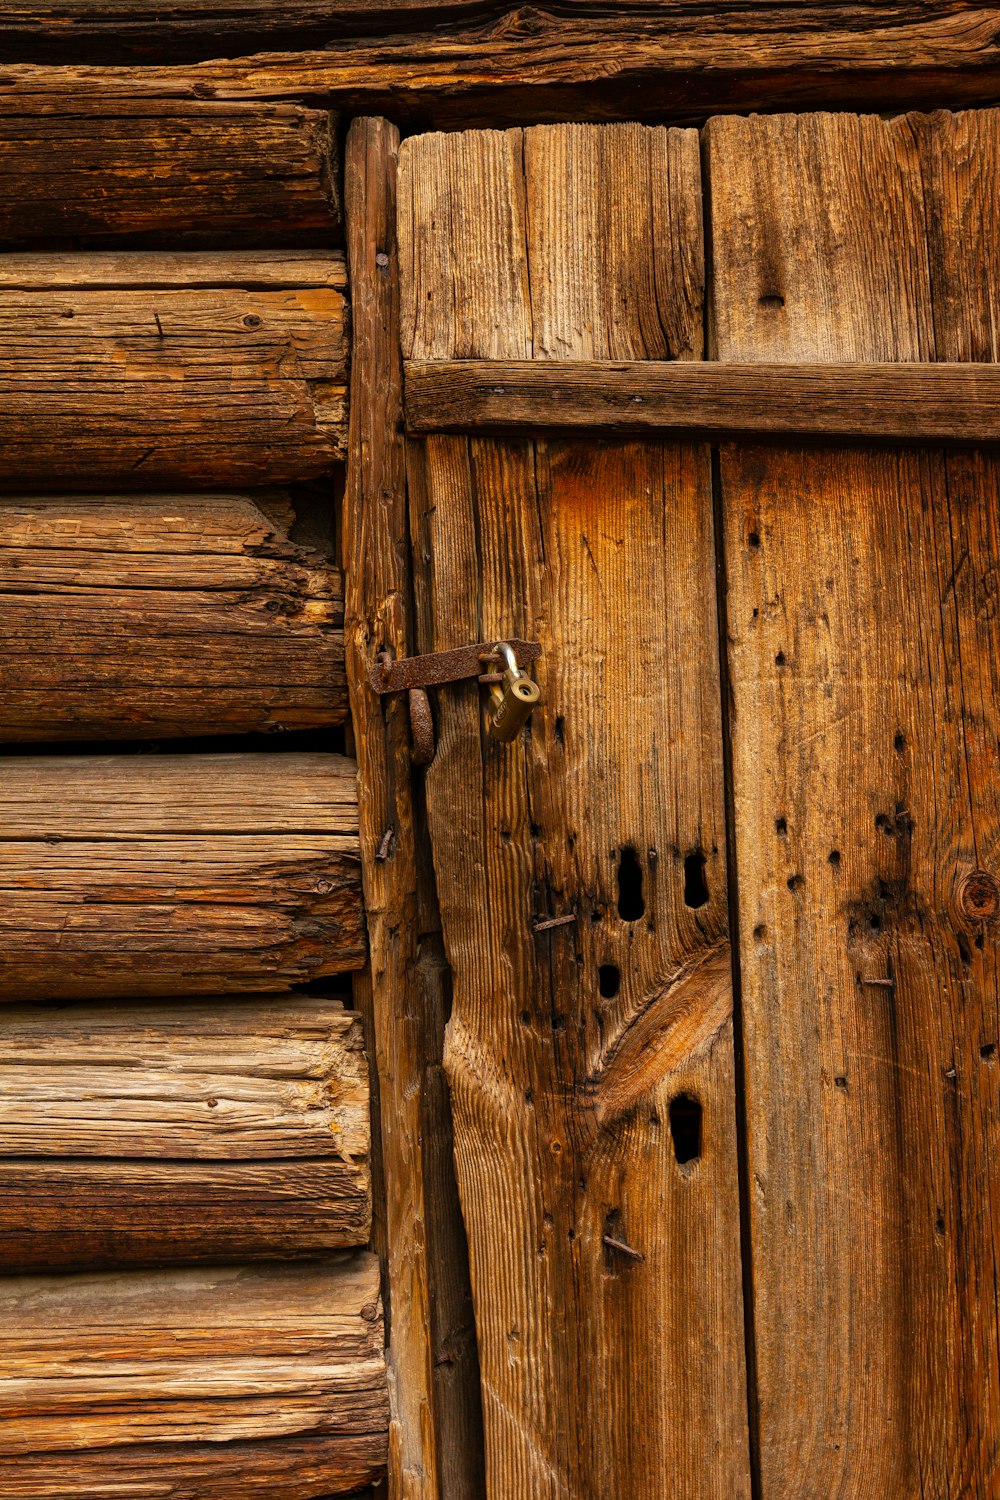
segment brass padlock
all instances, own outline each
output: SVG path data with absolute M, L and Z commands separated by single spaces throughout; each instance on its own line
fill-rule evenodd
M 514 652 L 509 644 L 498 643 L 495 653 L 502 656 L 506 664 L 502 683 L 491 686 L 488 727 L 491 735 L 500 742 L 509 743 L 515 739 L 540 699 L 540 690 L 537 684 L 518 667 Z

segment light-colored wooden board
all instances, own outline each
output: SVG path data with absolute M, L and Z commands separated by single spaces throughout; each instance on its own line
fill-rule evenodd
M 762 1500 L 805 1493 L 859 1500 L 991 1494 L 998 1484 L 997 1206 L 1000 1201 L 997 940 L 1000 809 L 997 798 L 1000 660 L 995 607 L 1000 479 L 996 458 L 981 453 L 821 451 L 725 446 L 720 464 L 726 552 L 735 806 Z M 719 358 L 745 360 L 996 360 L 998 115 L 853 119 L 850 115 L 712 121 L 708 128 L 714 258 L 713 318 Z
M 10 757 L 0 785 L 0 999 L 11 1001 L 270 991 L 362 966 L 365 956 L 358 856 L 355 766 L 333 753 L 286 753 Z
M 155 111 L 106 110 L 88 117 L 13 111 L 0 112 L 0 243 L 21 245 L 83 240 L 93 244 L 166 244 L 329 245 L 338 234 L 340 216 L 334 121 L 327 111 L 290 104 L 229 105 L 191 99 L 186 109 Z
M 348 712 L 342 636 L 343 609 L 340 573 L 320 554 L 288 539 L 294 515 L 285 504 L 243 495 L 0 497 L 0 587 L 4 602 L 4 649 L 0 665 L 0 740 L 29 742 L 216 734 L 320 727 L 343 722 Z
M 741 1496 L 749 1495 L 714 555 L 709 450 L 690 444 L 428 438 L 411 489 L 422 650 L 514 636 L 540 640 L 542 703 L 519 742 L 503 748 L 484 734 L 475 684 L 437 689 L 437 755 L 426 776 L 427 803 L 445 942 L 455 981 L 445 1060 L 452 1091 L 459 1184 L 469 1237 L 484 1394 L 488 1494 L 529 1500 L 578 1494 Z M 399 157 L 403 350 L 407 358 L 697 358 L 701 348 L 702 265 L 698 144 L 695 133 L 625 126 L 549 128 L 409 138 Z M 685 1097 L 702 1109 L 698 1151 L 681 1165 L 671 1136 Z
M 321 474 L 343 456 L 346 434 L 347 321 L 344 295 L 332 286 L 257 290 L 228 285 L 218 259 L 200 271 L 191 254 L 192 286 L 156 286 L 154 265 L 145 284 L 137 282 L 143 271 L 131 256 L 135 285 L 122 285 L 120 256 L 113 267 L 95 255 L 88 266 L 76 262 L 76 285 L 39 289 L 32 279 L 40 273 L 21 262 L 18 274 L 28 285 L 0 287 L 0 422 L 4 434 L 0 486 L 79 490 L 125 481 L 128 487 L 216 486 L 301 480 Z M 205 276 L 216 269 L 223 284 L 206 285 Z
M 345 173 L 351 265 L 353 330 L 351 449 L 343 526 L 347 608 L 347 651 L 358 762 L 361 850 L 371 954 L 370 970 L 356 986 L 377 1068 L 381 1115 L 385 1253 L 391 1312 L 388 1356 L 391 1401 L 390 1493 L 402 1500 L 482 1500 L 482 1438 L 477 1354 L 471 1312 L 467 1252 L 455 1188 L 450 1111 L 441 1068 L 448 976 L 440 957 L 440 920 L 435 910 L 424 830 L 415 811 L 406 697 L 380 699 L 372 690 L 368 674 L 382 648 L 403 657 L 412 649 L 407 605 L 412 593 L 403 434 L 396 207 L 398 130 L 381 119 L 357 119 L 349 132 Z
M 385 1463 L 387 1414 L 377 1260 L 370 1254 L 297 1267 L 238 1267 L 52 1277 L 4 1277 L 0 1284 L 0 1480 L 10 1500 L 106 1495 L 218 1500 L 244 1492 L 274 1500 L 292 1492 L 308 1496 L 349 1492 L 378 1477 Z M 247 1462 L 248 1492 L 240 1487 L 234 1454 Z

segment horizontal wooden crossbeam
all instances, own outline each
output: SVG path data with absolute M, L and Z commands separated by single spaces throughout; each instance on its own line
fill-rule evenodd
M 405 410 L 408 429 L 416 434 L 438 431 L 503 431 L 550 428 L 713 435 L 935 443 L 992 443 L 1000 441 L 1000 364 L 731 364 L 704 362 L 510 361 L 411 361 L 406 364 Z

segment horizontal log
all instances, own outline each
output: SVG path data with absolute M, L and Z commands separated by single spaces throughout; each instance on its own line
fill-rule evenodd
M 0 21 L 0 45 L 10 64 L 0 72 L 6 106 L 81 113 L 153 99 L 319 99 L 356 113 L 380 113 L 427 128 L 574 119 L 686 120 L 726 109 L 925 107 L 928 99 L 949 105 L 994 103 L 1000 86 L 1000 7 L 991 3 L 970 9 L 965 0 L 841 3 L 813 0 L 794 6 L 706 6 L 699 0 L 629 0 L 620 7 L 568 0 L 520 10 L 473 0 L 415 0 L 394 12 L 365 0 L 357 6 L 317 7 L 321 47 L 312 51 L 308 11 L 294 2 L 267 8 L 276 24 L 259 31 L 265 1 L 239 7 L 192 0 L 185 36 L 183 0 L 138 13 L 135 4 L 72 0 L 20 0 Z M 119 62 L 141 56 L 143 66 L 112 69 L 80 64 L 81 57 Z M 204 63 L 149 67 L 153 59 L 185 55 L 215 58 Z M 223 16 L 236 30 L 223 35 Z M 294 39 L 285 29 L 294 17 Z
M 242 243 L 255 245 L 330 244 L 340 232 L 337 165 L 330 112 L 291 105 L 193 103 L 181 109 L 111 111 L 90 117 L 0 112 L 0 244 L 46 243 L 71 238 L 98 244 L 132 243 L 201 245 Z
M 0 1281 L 0 1489 L 6 1500 L 79 1500 L 80 1496 L 176 1500 L 229 1500 L 247 1493 L 259 1500 L 346 1493 L 378 1477 L 385 1466 L 388 1422 L 377 1260 L 365 1254 L 312 1265 L 247 1267 L 52 1277 L 7 1277 Z
M 505 431 L 548 428 L 794 438 L 846 438 L 927 443 L 988 443 L 1000 441 L 1000 367 L 983 364 L 734 364 L 691 362 L 656 362 L 466 360 L 462 361 L 411 361 L 405 366 L 407 426 L 414 434 L 438 431 Z
M 327 726 L 343 722 L 347 713 L 341 574 L 321 556 L 288 540 L 293 514 L 281 499 L 217 494 L 206 496 L 127 496 L 0 499 L 0 588 L 4 613 L 4 648 L 0 663 L 0 741 L 179 736 Z
M 359 874 L 355 766 L 341 756 L 321 753 L 11 757 L 0 780 L 0 1000 L 15 1001 L 277 991 L 363 965 L 365 950 Z
M 178 482 L 197 486 L 281 482 L 319 476 L 343 455 L 346 432 L 347 329 L 344 295 L 332 286 L 258 290 L 235 285 L 219 257 L 200 267 L 196 255 L 189 257 L 191 287 L 157 284 L 158 259 L 132 258 L 132 279 L 124 283 L 118 256 L 107 264 L 96 254 L 87 268 L 76 262 L 78 281 L 74 287 L 35 289 L 51 257 L 33 272 L 19 256 L 24 287 L 0 287 L 0 485 L 91 490 L 127 476 L 129 486 L 165 487 Z M 239 265 L 252 273 L 248 256 Z
M 56 289 L 95 290 L 146 288 L 277 290 L 333 289 L 345 293 L 348 283 L 345 259 L 341 251 L 333 251 L 285 250 L 222 251 L 208 250 L 199 252 L 115 250 L 81 253 L 7 252 L 0 259 L 0 290 L 52 291 Z
M 331 998 L 272 997 L 97 1007 L 11 1009 L 0 1026 L 0 1263 L 6 1271 L 89 1267 L 299 1254 L 367 1243 L 370 1228 L 368 1080 L 359 1020 Z

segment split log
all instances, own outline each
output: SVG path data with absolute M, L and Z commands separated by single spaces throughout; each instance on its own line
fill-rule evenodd
M 392 1402 L 391 1492 L 417 1500 L 479 1500 L 483 1493 L 483 1447 L 479 1376 L 466 1243 L 455 1183 L 450 1107 L 442 1064 L 450 979 L 443 958 L 427 835 L 416 814 L 406 695 L 379 700 L 368 677 L 380 649 L 402 657 L 413 649 L 408 603 L 412 595 L 402 408 L 396 196 L 399 132 L 385 120 L 358 119 L 349 132 L 345 170 L 354 335 L 349 462 L 343 525 L 348 617 L 346 643 L 359 767 L 361 852 L 372 967 L 356 984 L 356 1002 L 365 1012 L 383 1114 L 384 1239 L 391 1313 L 389 1356 Z
M 0 499 L 0 590 L 4 612 L 4 649 L 0 664 L 0 740 L 21 741 L 215 734 L 327 726 L 343 722 L 347 709 L 340 572 L 317 554 L 287 540 L 293 514 L 280 496 L 203 495 Z
M 5 436 L 0 461 L 0 484 L 88 490 L 127 476 L 129 486 L 161 487 L 179 482 L 196 486 L 297 481 L 322 474 L 343 454 L 346 431 L 347 329 L 341 258 L 331 259 L 327 285 L 258 290 L 253 257 L 204 254 L 186 260 L 184 287 L 177 286 L 178 256 L 168 256 L 161 280 L 159 256 L 75 257 L 58 275 L 73 271 L 75 282 L 54 287 L 45 283 L 59 257 L 19 256 L 0 287 L 0 425 Z M 261 275 L 272 275 L 272 262 L 265 258 Z
M 272 105 L 184 101 L 84 115 L 12 111 L 0 112 L 0 244 L 25 244 L 84 238 L 93 244 L 276 245 L 334 244 L 340 224 L 333 123 L 328 112 L 290 104 Z
M 226 997 L 210 1002 L 16 1009 L 5 1012 L 0 1030 L 0 1263 L 7 1272 L 302 1253 L 367 1243 L 370 1226 L 368 1087 L 360 1021 L 333 999 L 286 997 L 243 1000 Z
M 865 1500 L 990 1493 L 1000 1488 L 1000 1239 L 998 1039 L 1000 871 L 998 572 L 1000 565 L 1000 467 L 995 453 L 725 445 L 718 473 L 728 573 L 728 638 L 750 1189 L 749 1206 L 760 1439 L 760 1493 Z M 715 271 L 712 322 L 721 359 L 1000 361 L 1000 111 L 886 120 L 838 115 L 711 121 L 707 133 Z
M 682 119 L 728 110 L 822 107 L 902 108 L 937 98 L 956 104 L 991 103 L 1000 91 L 1000 47 L 995 4 L 970 9 L 967 0 L 854 0 L 854 4 L 811 0 L 792 6 L 706 5 L 700 0 L 633 0 L 615 7 L 565 0 L 519 10 L 476 0 L 412 0 L 400 7 L 371 0 L 331 7 L 318 0 L 247 0 L 238 7 L 221 0 L 178 0 L 139 12 L 132 0 L 20 0 L 0 19 L 5 106 L 72 113 L 114 109 L 116 101 L 195 98 L 281 100 L 322 99 L 334 106 L 439 128 L 570 119 Z M 198 54 L 217 60 L 176 66 L 148 66 L 154 58 Z M 119 62 L 137 55 L 142 67 L 80 66 L 82 54 Z M 307 51 L 311 16 L 320 28 L 319 49 Z M 281 29 L 295 22 L 294 39 Z M 42 66 L 14 61 L 34 57 Z
M 437 689 L 437 753 L 426 774 L 427 815 L 454 994 L 445 1047 L 483 1376 L 488 1496 L 501 1500 L 567 1495 L 749 1496 L 736 1115 L 711 460 L 707 445 L 543 435 L 539 440 L 429 436 L 410 472 L 419 651 L 511 637 L 539 640 L 541 703 L 518 742 L 505 747 L 483 733 L 480 687 L 459 683 Z M 403 141 L 399 170 L 403 350 L 406 358 L 699 358 L 703 331 L 702 185 L 697 133 L 622 124 L 416 136 Z
M 378 1477 L 385 1467 L 387 1414 L 377 1259 L 363 1255 L 292 1267 L 267 1266 L 50 1277 L 7 1277 L 0 1281 L 0 1488 L 6 1500 L 79 1500 L 82 1496 L 145 1500 L 229 1500 L 237 1494 L 260 1500 L 345 1494 Z
M 12 1001 L 271 991 L 361 966 L 365 957 L 358 854 L 355 766 L 338 755 L 257 753 L 156 756 L 17 757 L 7 760 L 0 790 L 0 999 Z

